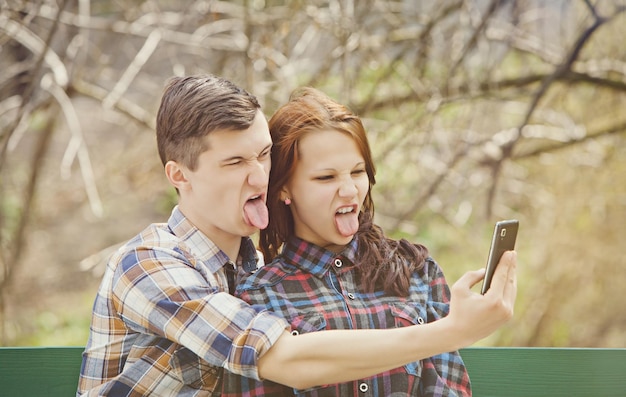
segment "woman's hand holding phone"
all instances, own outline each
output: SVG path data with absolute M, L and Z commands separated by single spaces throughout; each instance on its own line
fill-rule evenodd
M 517 265 L 516 252 L 512 250 L 506 250 L 492 268 L 491 281 L 491 287 L 484 293 L 477 293 L 471 289 L 486 277 L 487 269 L 466 272 L 451 288 L 450 312 L 448 316 L 458 330 L 460 335 L 464 335 L 464 340 L 460 341 L 460 348 L 468 346 L 483 338 L 487 337 L 512 318 L 517 292 L 517 284 L 516 269 Z

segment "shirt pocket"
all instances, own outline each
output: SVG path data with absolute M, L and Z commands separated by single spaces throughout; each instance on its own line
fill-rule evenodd
M 392 303 L 389 307 L 390 311 L 395 327 L 398 328 L 416 325 L 421 325 L 426 323 L 427 315 L 426 309 L 420 305 L 409 302 L 403 303 Z M 419 360 L 405 365 L 404 367 L 408 374 L 418 377 L 421 377 L 422 369 Z
M 223 368 L 214 366 L 202 359 L 190 350 L 184 347 L 181 347 L 174 351 L 169 360 L 169 364 L 172 369 L 172 375 L 185 385 L 194 389 L 203 390 L 212 392 L 221 390 L 221 384 Z
M 327 325 L 325 317 L 320 312 L 312 312 L 308 313 L 302 313 L 289 319 L 291 326 L 291 335 L 297 335 L 305 333 L 321 331 L 325 329 Z M 292 389 L 295 396 L 322 390 L 325 386 L 317 386 L 307 389 Z M 325 394 L 316 393 L 315 396 L 325 396 Z
M 291 325 L 291 335 L 297 335 L 303 333 L 314 332 L 326 329 L 327 323 L 324 317 L 321 313 L 317 312 L 311 312 L 309 313 L 303 313 L 297 316 L 291 318 L 289 321 Z

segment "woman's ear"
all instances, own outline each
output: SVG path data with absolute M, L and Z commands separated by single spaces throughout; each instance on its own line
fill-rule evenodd
M 165 165 L 165 172 L 166 176 L 169 181 L 178 191 L 187 190 L 189 189 L 190 185 L 189 181 L 185 175 L 185 171 L 177 162 L 170 160 Z
M 282 186 L 284 187 L 281 189 L 279 197 L 280 201 L 290 200 L 292 197 L 289 192 L 289 191 L 286 187 Z

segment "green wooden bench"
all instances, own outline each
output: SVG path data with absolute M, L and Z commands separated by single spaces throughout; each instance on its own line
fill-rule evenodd
M 474 397 L 502 396 L 507 397 L 559 396 L 576 397 L 597 397 L 626 396 L 626 349 L 554 348 L 494 348 L 473 347 L 461 350 L 472 381 Z M 0 395 L 10 397 L 66 397 L 75 395 L 83 347 L 0 347 Z

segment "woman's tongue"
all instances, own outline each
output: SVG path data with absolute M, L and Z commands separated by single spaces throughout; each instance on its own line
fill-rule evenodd
M 337 229 L 342 236 L 347 237 L 353 236 L 357 232 L 359 224 L 358 219 L 357 213 L 355 211 L 343 214 L 337 213 L 335 216 L 335 224 Z
M 259 199 L 252 200 L 248 200 L 244 206 L 244 212 L 246 216 L 249 223 L 253 226 L 259 229 L 263 229 L 267 227 L 269 221 L 268 210 L 263 200 Z

